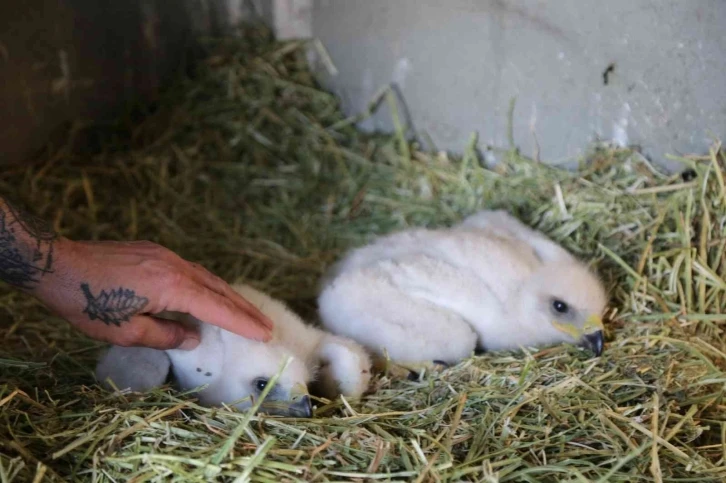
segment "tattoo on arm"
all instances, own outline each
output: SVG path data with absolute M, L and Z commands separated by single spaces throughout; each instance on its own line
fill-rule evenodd
M 42 276 L 53 271 L 53 246 L 58 237 L 49 223 L 0 197 L 0 279 L 14 286 L 22 289 L 31 290 L 39 283 Z
M 121 287 L 107 291 L 103 289 L 97 296 L 92 293 L 88 283 L 81 283 L 81 289 L 85 298 L 87 305 L 83 312 L 87 314 L 90 320 L 100 320 L 107 325 L 113 324 L 119 326 L 124 322 L 128 321 L 134 316 L 142 312 L 143 308 L 148 304 L 149 300 L 145 297 L 139 296 L 132 290 Z

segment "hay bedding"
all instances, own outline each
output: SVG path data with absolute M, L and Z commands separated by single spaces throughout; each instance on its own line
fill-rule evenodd
M 74 131 L 66 145 L 50 150 L 32 167 L 4 171 L 0 187 L 54 221 L 59 231 L 73 238 L 152 239 L 232 280 L 241 277 L 287 301 L 307 316 L 314 315 L 315 282 L 343 250 L 376 234 L 412 225 L 446 225 L 481 207 L 508 207 L 579 254 L 592 259 L 611 287 L 612 305 L 605 356 L 597 360 L 573 347 L 561 346 L 523 353 L 496 353 L 473 358 L 434 377 L 424 374 L 420 381 L 376 380 L 374 393 L 360 401 L 319 402 L 316 420 L 274 419 L 196 405 L 194 400 L 164 388 L 147 395 L 114 395 L 96 388 L 91 373 L 98 346 L 50 315 L 31 298 L 2 287 L 0 419 L 0 481 L 450 481 L 722 481 L 726 475 L 726 423 L 724 397 L 726 357 L 722 315 L 726 288 L 724 154 L 717 145 L 706 156 L 682 159 L 696 177 L 660 174 L 634 151 L 604 149 L 594 152 L 588 165 L 571 173 L 528 161 L 513 152 L 501 153 L 502 164 L 495 170 L 484 169 L 472 149 L 461 160 L 423 152 L 397 135 L 377 137 L 357 133 L 339 112 L 336 98 L 318 88 L 306 68 L 300 43 L 273 43 L 263 29 L 248 29 L 242 39 L 209 42 L 209 59 L 195 78 L 179 81 L 153 115 L 100 129 Z

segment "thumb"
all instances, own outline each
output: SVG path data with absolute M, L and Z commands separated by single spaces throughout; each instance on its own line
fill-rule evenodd
M 191 350 L 197 347 L 200 342 L 200 336 L 196 329 L 174 321 L 144 315 L 140 315 L 135 317 L 130 321 L 130 325 L 144 328 L 135 332 L 132 328 L 132 333 L 138 334 L 138 338 L 132 344 L 136 346 L 141 346 L 163 350 L 175 349 L 186 350 Z

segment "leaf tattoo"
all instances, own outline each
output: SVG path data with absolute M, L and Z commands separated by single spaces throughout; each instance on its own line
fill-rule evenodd
M 107 325 L 113 324 L 118 326 L 140 312 L 149 302 L 148 298 L 139 296 L 132 290 L 120 287 L 109 291 L 102 290 L 98 296 L 93 295 L 88 284 L 82 282 L 81 288 L 86 299 L 87 305 L 83 312 L 87 314 L 90 320 L 100 320 Z

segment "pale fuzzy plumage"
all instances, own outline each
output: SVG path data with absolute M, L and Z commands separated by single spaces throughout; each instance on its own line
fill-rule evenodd
M 305 323 L 283 303 L 247 285 L 237 284 L 232 287 L 274 321 L 273 338 L 267 343 L 250 340 L 210 324 L 200 323 L 189 316 L 165 314 L 165 317 L 199 325 L 201 344 L 192 351 L 173 350 L 163 351 L 145 348 L 112 347 L 99 361 L 95 375 L 103 383 L 109 376 L 120 389 L 128 388 L 135 391 L 147 390 L 165 383 L 170 365 L 176 385 L 182 390 L 190 390 L 207 384 L 197 395 L 203 405 L 235 404 L 239 409 L 251 406 L 250 396 L 256 397 L 260 394 L 259 382 L 278 373 L 288 358 L 292 359 L 266 400 L 268 412 L 279 414 L 302 415 L 308 410 L 309 398 L 305 397 L 308 385 L 313 382 L 326 392 L 320 395 L 331 399 L 340 393 L 348 397 L 358 397 L 367 389 L 370 378 L 371 363 L 368 355 L 360 345 L 348 339 L 328 333 Z
M 581 342 L 596 335 L 602 340 L 600 316 L 606 305 L 605 292 L 598 278 L 563 248 L 503 211 L 482 211 L 447 230 L 412 229 L 381 237 L 366 246 L 353 250 L 334 266 L 326 277 L 318 301 L 323 326 L 332 332 L 355 340 L 380 357 L 385 353 L 395 362 L 410 364 L 438 360 L 448 363 L 455 363 L 468 356 L 477 348 L 484 350 L 501 350 L 566 342 Z M 571 309 L 568 314 L 557 314 L 552 304 L 553 298 L 565 301 Z

